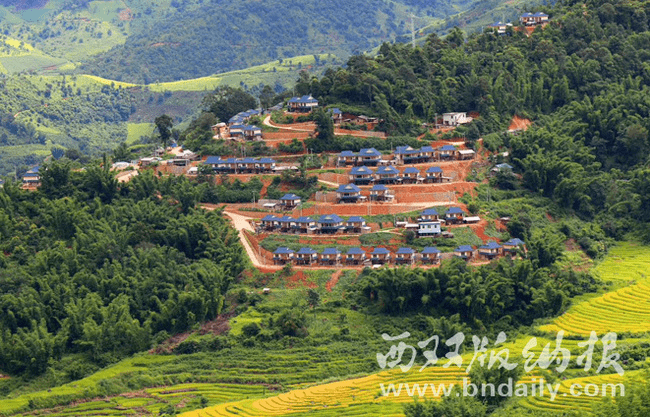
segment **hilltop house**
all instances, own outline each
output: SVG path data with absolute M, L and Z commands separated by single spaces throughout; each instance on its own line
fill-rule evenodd
M 372 187 L 370 191 L 370 199 L 373 201 L 392 201 L 396 197 L 392 193 L 388 188 L 381 184 L 377 184 Z
M 434 247 L 425 247 L 422 252 L 421 251 L 420 257 L 423 263 L 428 263 L 432 264 L 439 263 L 440 261 L 440 250 Z
M 452 112 L 448 113 L 443 113 L 443 126 L 458 126 L 462 124 L 470 123 L 473 119 L 472 117 L 468 117 L 465 112 Z
M 471 246 L 467 245 L 463 245 L 461 246 L 460 246 L 454 250 L 454 256 L 458 257 L 465 260 L 470 260 L 473 256 L 473 249 Z
M 364 185 L 368 184 L 373 181 L 373 171 L 364 165 L 359 167 L 353 167 L 349 175 L 349 181 L 355 184 Z
M 318 107 L 318 101 L 310 95 L 305 95 L 301 97 L 292 97 L 288 102 L 288 111 L 293 112 L 309 112 Z
M 23 174 L 22 179 L 23 186 L 30 187 L 36 187 L 40 186 L 40 181 L 39 167 L 35 167 Z
M 527 12 L 520 16 L 519 20 L 521 24 L 527 26 L 531 26 L 545 23 L 549 21 L 549 16 L 542 12 L 538 12 L 534 14 Z
M 464 218 L 465 214 L 461 208 L 457 207 L 450 207 L 445 214 L 445 219 L 446 223 L 449 223 L 454 224 L 462 222 Z
M 411 248 L 405 247 L 400 247 L 395 254 L 395 264 L 413 264 L 415 261 L 415 257 L 416 251 Z
M 281 203 L 285 210 L 291 210 L 301 204 L 301 198 L 298 196 L 294 194 L 290 193 L 291 194 L 286 194 L 280 199 Z
M 320 263 L 323 265 L 336 265 L 340 263 L 341 259 L 341 253 L 338 249 L 334 248 L 325 248 L 320 255 Z
M 391 252 L 384 248 L 379 247 L 375 247 L 371 254 L 371 260 L 372 264 L 377 264 L 382 265 L 390 262 L 391 258 Z
M 425 181 L 428 182 L 434 183 L 438 183 L 442 182 L 443 178 L 443 172 L 441 168 L 439 167 L 429 167 L 426 171 L 426 177 Z
M 500 255 L 501 250 L 501 246 L 494 241 L 490 241 L 485 245 L 480 246 L 478 250 L 479 255 L 491 260 L 495 258 Z
M 358 265 L 364 262 L 366 258 L 366 255 L 364 251 L 358 247 L 353 247 L 348 250 L 346 254 L 346 264 Z
M 310 265 L 318 260 L 318 255 L 317 251 L 311 248 L 307 247 L 303 247 L 296 253 L 294 258 L 297 265 Z
M 340 185 L 337 191 L 337 199 L 339 203 L 343 202 L 344 203 L 355 203 L 363 199 L 361 195 L 361 189 L 354 184 L 348 184 L 344 185 Z
M 294 257 L 294 251 L 286 247 L 279 247 L 274 251 L 273 256 L 273 260 L 274 264 L 278 264 L 283 265 L 292 261 Z
M 507 27 L 512 27 L 512 23 L 503 23 L 499 21 L 499 22 L 494 23 L 487 26 L 487 28 L 491 29 L 497 34 L 501 35 L 505 35 Z

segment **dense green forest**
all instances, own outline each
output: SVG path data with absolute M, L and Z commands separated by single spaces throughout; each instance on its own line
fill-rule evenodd
M 0 361 L 4 370 L 16 374 L 35 375 L 44 371 L 50 362 L 70 353 L 83 353 L 89 362 L 102 366 L 190 328 L 197 323 L 212 319 L 221 312 L 225 292 L 244 267 L 245 262 L 236 235 L 219 213 L 193 209 L 196 202 L 194 189 L 184 177 L 157 178 L 150 173 L 139 176 L 127 185 L 118 185 L 111 172 L 98 166 L 89 166 L 82 172 L 71 171 L 68 162 L 63 161 L 41 168 L 43 186 L 33 193 L 20 190 L 19 184 L 6 183 L 0 193 L 0 232 L 2 243 L 0 259 L 0 280 L 2 291 L 0 302 Z

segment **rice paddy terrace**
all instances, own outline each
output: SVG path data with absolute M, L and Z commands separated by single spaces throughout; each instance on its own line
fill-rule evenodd
M 375 347 L 359 347 L 357 353 L 331 347 L 291 348 L 281 351 L 266 352 L 255 350 L 217 354 L 205 353 L 179 356 L 139 355 L 89 377 L 45 392 L 34 393 L 0 401 L 0 415 L 99 416 L 157 415 L 169 406 L 185 412 L 182 417 L 244 416 L 258 417 L 269 416 L 403 416 L 403 405 L 413 400 L 403 389 L 400 395 L 382 393 L 382 386 L 405 384 L 454 384 L 458 387 L 467 376 L 465 369 L 453 365 L 445 369 L 443 361 L 420 372 L 417 365 L 409 372 L 403 373 L 398 369 L 345 379 L 349 375 L 361 375 L 376 366 L 374 355 L 368 353 Z M 613 373 L 595 373 L 595 366 L 587 373 L 575 365 L 576 356 L 585 350 L 577 344 L 586 340 L 592 329 L 601 334 L 611 331 L 635 333 L 634 337 L 619 338 L 618 345 L 621 349 L 647 341 L 650 288 L 646 275 L 650 268 L 650 248 L 628 242 L 611 249 L 609 255 L 594 270 L 603 282 L 614 287 L 613 291 L 581 298 L 562 316 L 537 329 L 547 336 L 539 337 L 537 346 L 531 350 L 538 356 L 547 342 L 554 349 L 556 331 L 563 330 L 574 337 L 565 338 L 562 343 L 574 356 L 568 370 L 553 381 L 560 384 L 558 396 L 552 401 L 548 394 L 520 398 L 517 403 L 525 408 L 553 413 L 572 411 L 590 413 L 603 397 L 599 396 L 571 396 L 570 388 L 573 383 L 602 385 L 623 383 L 627 386 L 642 383 L 643 371 L 626 371 L 624 377 Z M 71 395 L 96 390 L 102 379 L 127 381 L 135 378 L 150 378 L 163 386 L 138 390 L 52 408 L 26 412 L 25 406 L 42 398 Z M 519 335 L 506 343 L 513 356 L 518 356 L 530 339 L 529 335 Z M 548 372 L 534 369 L 519 382 L 531 384 Z M 471 351 L 463 355 L 464 367 L 473 356 Z M 425 398 L 436 398 L 436 394 L 430 389 Z M 238 318 L 244 320 L 246 313 Z

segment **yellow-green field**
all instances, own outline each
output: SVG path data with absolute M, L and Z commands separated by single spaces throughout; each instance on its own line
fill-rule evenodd
M 647 276 L 650 272 L 650 247 L 631 243 L 623 243 L 611 249 L 606 259 L 593 270 L 594 274 L 600 278 L 604 283 L 610 282 L 616 285 L 628 285 L 620 289 L 575 304 L 567 312 L 558 318 L 551 324 L 539 327 L 543 331 L 556 332 L 563 329 L 569 334 L 588 335 L 592 331 L 596 331 L 601 334 L 611 331 L 621 333 L 625 332 L 634 333 L 645 333 L 650 331 L 650 281 Z
M 149 137 L 152 133 L 154 128 L 154 124 L 150 123 L 127 123 L 127 143 L 131 144 L 139 140 L 141 136 L 145 136 Z

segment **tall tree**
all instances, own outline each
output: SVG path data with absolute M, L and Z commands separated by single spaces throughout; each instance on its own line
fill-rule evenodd
M 171 136 L 171 129 L 173 126 L 173 121 L 171 117 L 165 114 L 157 117 L 154 122 L 159 133 L 161 142 L 164 149 L 166 148 L 169 140 Z
M 203 105 L 206 110 L 211 112 L 221 121 L 226 121 L 237 113 L 253 108 L 257 107 L 257 101 L 254 97 L 240 88 L 235 88 L 228 86 L 220 86 L 212 93 L 203 98 Z

